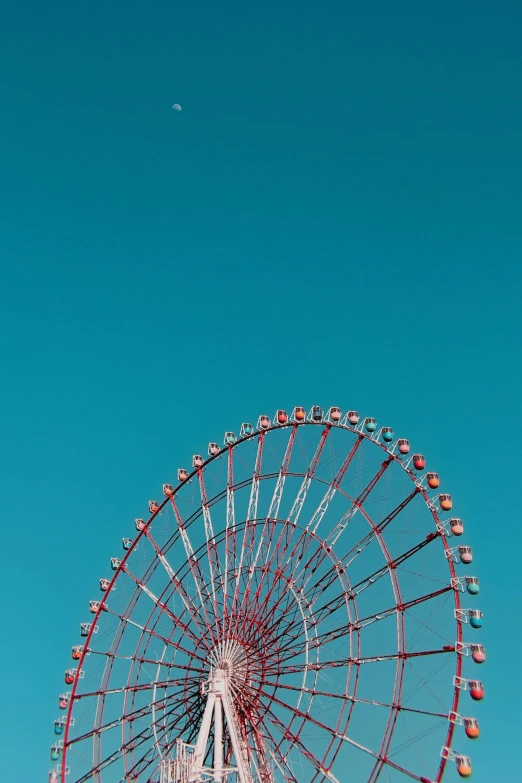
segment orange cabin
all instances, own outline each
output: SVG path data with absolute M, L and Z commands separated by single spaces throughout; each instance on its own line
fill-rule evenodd
M 439 487 L 440 483 L 440 479 L 437 473 L 433 472 L 429 472 L 426 477 L 428 485 L 431 489 L 435 489 Z
M 286 423 L 288 419 L 288 415 L 286 411 L 282 410 L 278 410 L 277 413 L 277 420 L 279 424 L 284 424 Z
M 76 661 L 81 659 L 82 654 L 83 650 L 83 647 L 79 646 L 74 646 L 72 649 L 72 659 Z
M 178 477 L 178 481 L 181 482 L 185 481 L 188 477 L 188 472 L 186 469 L 180 468 L 182 469 L 178 469 L 177 475 Z
M 480 730 L 478 720 L 471 718 L 464 718 L 464 727 L 466 735 L 471 739 L 477 739 L 480 735 Z
M 442 510 L 447 511 L 451 510 L 453 505 L 451 496 L 448 494 L 440 494 L 439 498 L 440 506 Z
M 306 412 L 304 408 L 302 407 L 296 407 L 294 413 L 294 417 L 296 421 L 301 422 L 305 420 L 306 416 Z
M 424 455 L 420 454 L 414 454 L 413 457 L 413 464 L 415 469 L 418 470 L 422 470 L 425 468 L 425 464 L 426 464 Z
M 472 772 L 472 768 L 470 759 L 466 756 L 456 756 L 457 771 L 460 777 L 467 778 L 471 776 Z

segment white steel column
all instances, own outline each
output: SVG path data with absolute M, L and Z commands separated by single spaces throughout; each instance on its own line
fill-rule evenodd
M 223 759 L 223 716 L 221 698 L 218 696 L 215 701 L 214 710 L 214 783 L 222 783 Z

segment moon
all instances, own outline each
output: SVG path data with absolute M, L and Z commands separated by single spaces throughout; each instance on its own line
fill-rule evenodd
M 180 104 L 176 103 L 172 106 L 173 109 L 179 112 L 182 111 L 182 108 Z

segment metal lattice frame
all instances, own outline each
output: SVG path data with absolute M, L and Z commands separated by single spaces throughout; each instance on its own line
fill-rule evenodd
M 416 471 L 411 457 L 400 453 L 399 441 L 383 442 L 382 430 L 368 431 L 364 420 L 354 425 L 313 409 L 303 421 L 276 415 L 274 422 L 242 427 L 240 439 L 227 432 L 224 449 L 204 460 L 195 456 L 193 472 L 180 471 L 181 481 L 173 488 L 165 484 L 162 504 L 151 502 L 149 520 L 136 520 L 136 538 L 123 540 L 124 557 L 112 559 L 113 577 L 99 580 L 103 598 L 91 602 L 92 623 L 84 624 L 84 645 L 76 647 L 77 668 L 69 671 L 70 693 L 64 694 L 67 709 L 58 763 L 50 779 L 65 782 L 68 769 L 76 783 L 87 781 L 234 781 L 257 783 L 340 781 L 348 767 L 358 781 L 413 779 L 440 782 L 448 758 L 462 758 L 451 749 L 455 726 L 462 724 L 458 700 L 467 681 L 463 677 L 463 658 L 469 651 L 461 633 L 468 616 L 459 601 L 464 582 L 455 569 L 457 547 L 450 547 L 451 527 L 422 471 Z

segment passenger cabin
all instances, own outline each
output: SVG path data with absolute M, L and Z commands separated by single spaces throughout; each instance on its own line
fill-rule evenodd
M 369 432 L 374 432 L 377 426 L 377 423 L 375 419 L 370 417 L 366 417 L 365 420 L 365 429 Z
M 480 588 L 479 581 L 477 577 L 465 577 L 466 586 L 467 592 L 471 595 L 476 595 L 480 593 Z
M 52 761 L 57 761 L 60 759 L 61 747 L 56 744 L 51 747 L 50 757 Z
M 270 418 L 266 415 L 261 415 L 259 418 L 258 423 L 258 427 L 263 430 L 266 430 L 270 428 L 270 423 L 271 425 Z
M 458 518 L 453 518 L 449 520 L 450 527 L 452 535 L 458 536 L 462 535 L 464 531 L 464 526 L 462 520 Z
M 179 482 L 183 482 L 187 480 L 189 475 L 188 471 L 187 470 L 183 468 L 179 468 L 177 472 L 178 483 Z
M 414 454 L 413 457 L 413 464 L 415 469 L 418 470 L 423 470 L 425 467 L 426 463 L 424 455 L 420 454 Z
M 194 454 L 192 463 L 194 468 L 201 468 L 204 464 L 204 460 L 203 456 L 199 455 L 195 455 Z
M 59 697 L 59 707 L 61 710 L 65 710 L 68 708 L 69 704 L 69 694 L 64 694 Z
M 311 410 L 311 415 L 310 417 L 312 421 L 317 423 L 322 421 L 323 419 L 323 411 L 321 407 L 319 406 L 313 406 Z
M 477 739 L 480 735 L 480 730 L 478 720 L 474 718 L 469 718 L 465 717 L 463 720 L 465 732 L 468 738 L 473 739 Z
M 472 562 L 473 558 L 471 547 L 466 545 L 462 545 L 458 547 L 460 561 L 464 564 L 469 564 Z
M 62 719 L 59 719 L 54 721 L 54 731 L 55 735 L 62 735 L 64 731 L 64 723 Z
M 255 431 L 255 429 L 253 425 L 249 423 L 242 423 L 241 427 L 240 434 L 241 437 L 245 436 L 249 436 L 253 434 Z
M 154 500 L 150 500 L 148 505 L 149 509 L 150 514 L 156 514 L 160 509 L 160 505 Z
M 438 474 L 434 472 L 428 472 L 426 476 L 428 486 L 432 489 L 437 489 L 440 485 L 440 479 Z
M 476 609 L 469 609 L 469 621 L 472 628 L 476 629 L 480 629 L 483 625 L 483 614 L 480 610 Z
M 406 439 L 398 439 L 397 443 L 399 452 L 401 455 L 405 455 L 409 453 L 410 447 L 409 441 Z
M 76 661 L 80 660 L 83 652 L 83 646 L 73 646 L 71 656 L 74 661 Z
M 471 777 L 472 773 L 472 768 L 470 759 L 466 756 L 458 755 L 456 758 L 457 771 L 460 777 L 465 778 Z
M 230 432 L 226 432 L 224 438 L 224 443 L 226 446 L 230 446 L 234 444 L 235 443 L 237 439 L 234 433 Z
M 359 415 L 357 411 L 349 411 L 347 415 L 348 421 L 350 425 L 354 426 L 358 423 L 359 419 Z
M 209 456 L 215 456 L 220 453 L 220 448 L 218 444 L 216 443 L 211 442 L 208 446 L 208 452 Z
M 133 541 L 132 539 L 125 537 L 123 538 L 122 539 L 122 545 L 124 550 L 127 551 L 132 547 Z
M 470 646 L 471 650 L 472 658 L 475 663 L 480 664 L 484 663 L 486 659 L 486 654 L 484 646 L 480 644 L 471 644 Z
M 448 494 L 439 494 L 439 500 L 440 506 L 443 511 L 450 511 L 453 505 L 451 496 Z
M 163 484 L 163 493 L 165 497 L 172 497 L 174 494 L 174 490 L 171 484 Z
M 135 526 L 137 531 L 140 532 L 146 527 L 146 522 L 142 519 L 135 519 Z
M 288 419 L 288 415 L 286 411 L 282 410 L 278 410 L 276 416 L 278 424 L 282 425 L 286 423 Z
M 74 681 L 75 677 L 75 670 L 71 669 L 66 671 L 64 676 L 65 682 L 68 685 L 72 685 Z
M 331 407 L 329 412 L 331 420 L 335 422 L 336 422 L 340 421 L 341 417 L 341 412 L 340 408 L 336 407 Z
M 383 427 L 381 432 L 382 438 L 384 442 L 389 443 L 393 440 L 394 433 L 391 427 Z
M 475 701 L 481 701 L 484 697 L 484 687 L 481 681 L 469 680 L 469 689 L 471 698 Z

